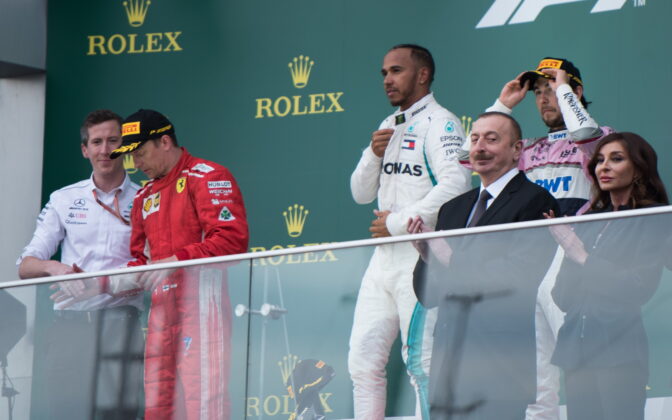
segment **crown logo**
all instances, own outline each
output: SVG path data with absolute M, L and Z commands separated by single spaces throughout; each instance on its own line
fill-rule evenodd
M 293 238 L 300 236 L 302 232 L 309 211 L 304 209 L 303 205 L 294 204 L 293 206 L 289 206 L 287 211 L 284 211 L 283 214 L 289 236 Z
M 290 354 L 286 356 L 283 356 L 282 360 L 277 363 L 280 369 L 282 377 L 283 384 L 287 383 L 287 381 L 294 370 L 299 360 L 298 356 Z
M 134 161 L 132 155 L 126 153 L 123 157 L 123 166 L 125 171 L 129 174 L 133 174 L 137 172 L 138 170 L 135 166 Z
M 472 117 L 465 116 L 461 116 L 461 124 L 464 131 L 466 137 L 469 137 L 471 133 L 472 119 Z
M 311 70 L 314 64 L 314 61 L 311 61 L 309 57 L 301 55 L 298 57 L 294 57 L 293 61 L 288 64 L 294 86 L 299 89 L 305 87 L 308 83 L 309 78 Z
M 127 0 L 123 2 L 123 4 L 128 18 L 129 24 L 133 27 L 139 27 L 143 25 L 151 0 Z

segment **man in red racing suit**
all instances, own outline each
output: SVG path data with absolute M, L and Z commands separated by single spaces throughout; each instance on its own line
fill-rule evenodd
M 191 156 L 186 149 L 177 146 L 173 125 L 162 115 L 152 110 L 141 110 L 125 119 L 122 129 L 123 145 L 111 154 L 112 159 L 124 153 L 132 153 L 135 163 L 151 180 L 135 196 L 132 213 L 131 255 L 136 259 L 129 266 L 216 256 L 246 252 L 248 244 L 248 230 L 242 196 L 231 173 L 221 165 Z M 152 294 L 145 355 L 145 369 L 146 419 L 230 419 L 230 404 L 228 394 L 228 378 L 230 363 L 231 311 L 226 282 L 226 271 L 219 268 L 197 266 L 174 271 L 167 275 L 150 272 L 140 278 L 139 283 Z

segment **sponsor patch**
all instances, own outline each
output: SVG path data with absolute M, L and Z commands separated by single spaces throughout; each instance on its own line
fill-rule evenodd
M 188 336 L 187 336 L 183 338 L 183 340 L 185 347 L 185 351 L 184 349 L 185 355 L 189 350 L 192 342 L 192 338 Z
M 200 163 L 191 168 L 192 170 L 199 171 L 204 173 L 208 173 L 214 170 L 214 168 L 204 163 Z
M 402 149 L 409 150 L 415 150 L 415 140 L 411 139 L 404 139 L 403 142 Z
M 405 123 L 405 116 L 403 113 L 395 116 L 395 125 L 399 125 Z
M 84 207 L 86 203 L 86 200 L 82 198 L 77 198 L 79 199 L 74 200 L 73 205 L 77 207 Z
M 232 193 L 232 189 L 210 189 L 209 192 L 214 195 L 228 195 Z
M 552 132 L 554 133 L 549 133 L 548 138 L 549 141 L 561 140 L 569 138 L 567 130 L 561 130 L 563 131 Z
M 178 194 L 183 192 L 186 185 L 186 177 L 181 177 L 177 180 L 176 185 L 176 190 Z
M 143 209 L 142 211 L 143 219 L 145 219 L 151 214 L 159 211 L 160 207 L 160 192 L 151 195 L 147 197 L 143 200 Z
M 172 125 L 167 125 L 167 126 L 157 129 L 151 130 L 149 133 L 150 136 L 154 134 L 159 134 L 166 131 L 170 130 L 172 127 Z
M 140 122 L 138 121 L 136 122 L 132 122 L 124 123 L 122 127 L 122 136 L 128 135 L 139 134 L 140 134 Z
M 208 187 L 209 189 L 222 188 L 231 188 L 232 185 L 230 181 L 224 180 L 222 181 L 209 181 L 208 183 Z
M 453 122 L 451 121 L 446 122 L 445 131 L 451 133 L 455 131 L 455 126 Z
M 411 117 L 412 117 L 418 114 L 426 109 L 427 105 L 425 105 L 412 112 Z
M 401 162 L 390 162 L 383 165 L 383 172 L 388 175 L 397 174 L 406 174 L 412 176 L 422 176 L 422 165 L 415 165 L 411 166 L 410 164 Z
M 230 221 L 235 220 L 235 218 L 228 208 L 229 207 L 224 206 L 221 211 L 218 219 L 221 221 Z
M 558 60 L 550 59 L 547 59 L 543 60 L 539 63 L 538 70 L 550 68 L 548 69 L 560 69 L 562 65 L 562 61 Z
M 177 284 L 166 284 L 162 286 L 162 291 L 165 292 L 169 291 L 170 289 L 174 289 L 178 287 Z

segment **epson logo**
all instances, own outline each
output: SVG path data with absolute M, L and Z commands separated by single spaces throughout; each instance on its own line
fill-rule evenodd
M 483 28 L 501 26 L 508 24 L 526 23 L 535 21 L 543 9 L 549 6 L 569 3 L 573 3 L 587 0 L 495 0 L 488 10 L 476 26 L 476 28 Z M 596 13 L 619 10 L 624 6 L 627 0 L 597 0 L 590 13 Z M 644 6 L 647 2 L 644 0 L 633 0 L 634 7 Z

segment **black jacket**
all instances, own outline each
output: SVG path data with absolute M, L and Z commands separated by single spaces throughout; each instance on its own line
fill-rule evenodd
M 660 281 L 665 258 L 667 254 L 665 243 L 670 234 L 672 217 L 668 214 L 582 223 L 577 223 L 574 227 L 575 232 L 582 241 L 589 256 L 583 266 L 565 257 L 551 295 L 561 310 L 566 312 L 565 321 L 558 334 L 556 349 L 551 362 L 567 370 L 582 368 L 611 367 L 626 363 L 639 363 L 642 368 L 648 369 L 648 342 L 641 316 L 641 308 L 654 294 Z M 609 207 L 599 212 L 613 211 Z
M 445 396 L 442 381 L 451 373 L 444 356 L 455 346 L 454 334 L 460 323 L 460 303 L 454 299 L 455 295 L 479 297 L 483 299 L 471 305 L 463 345 L 462 358 L 457 377 L 455 401 L 458 405 L 464 405 L 479 397 L 488 400 L 523 401 L 523 406 L 535 399 L 536 380 L 534 315 L 537 290 L 557 246 L 551 237 L 546 227 L 449 238 L 448 242 L 454 252 L 447 268 L 431 257 L 428 265 L 420 259 L 414 273 L 414 288 L 419 301 L 426 307 L 440 306 L 434 334 L 434 344 L 430 377 L 430 398 L 433 405 L 441 405 Z M 507 185 L 479 220 L 477 226 L 543 219 L 543 213 L 550 210 L 559 211 L 556 200 L 543 188 L 529 181 L 520 171 Z M 464 228 L 480 191 L 476 188 L 448 202 L 441 207 L 436 230 Z

